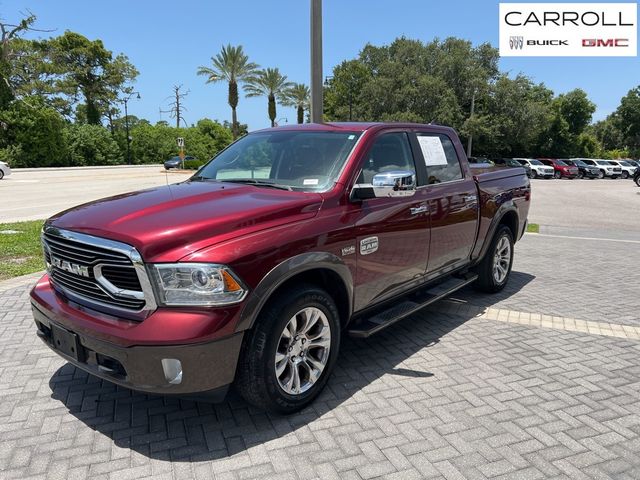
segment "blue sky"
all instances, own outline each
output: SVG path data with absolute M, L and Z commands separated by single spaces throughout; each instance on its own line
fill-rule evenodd
M 19 19 L 19 12 L 29 9 L 37 15 L 39 28 L 56 29 L 55 36 L 70 28 L 92 39 L 101 38 L 109 50 L 126 54 L 140 72 L 136 85 L 143 98 L 130 102 L 130 113 L 151 120 L 169 119 L 167 114 L 160 115 L 159 109 L 167 110 L 172 86 L 180 83 L 191 92 L 185 100 L 187 122 L 192 123 L 201 118 L 230 119 L 230 110 L 226 101 L 226 84 L 205 85 L 204 78 L 196 75 L 197 66 L 210 64 L 210 59 L 225 43 L 242 44 L 252 60 L 265 67 L 279 67 L 292 81 L 309 83 L 309 0 L 204 1 L 184 0 L 179 2 L 140 0 L 98 2 L 91 0 L 0 0 L 0 17 L 9 22 Z M 498 45 L 498 2 L 481 0 L 324 0 L 324 74 L 331 75 L 332 67 L 346 59 L 354 58 L 367 42 L 377 45 L 385 44 L 402 35 L 425 41 L 438 37 L 457 36 L 477 43 L 488 42 Z M 512 58 L 501 59 L 501 70 L 515 74 L 521 72 L 561 93 L 578 87 L 584 89 L 597 106 L 595 120 L 603 118 L 617 108 L 621 97 L 640 83 L 640 61 L 637 57 L 617 58 Z M 265 98 L 241 98 L 238 110 L 239 120 L 249 124 L 251 130 L 269 126 Z M 278 116 L 295 123 L 295 111 L 278 106 Z

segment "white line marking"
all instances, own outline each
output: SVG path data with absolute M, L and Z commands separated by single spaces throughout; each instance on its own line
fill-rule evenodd
M 616 242 L 636 244 L 640 244 L 640 240 L 615 239 L 609 238 L 588 237 L 570 236 L 550 234 L 546 234 L 536 233 L 527 232 L 526 235 L 531 236 L 535 236 L 555 238 L 561 238 L 581 240 L 588 240 L 603 241 Z

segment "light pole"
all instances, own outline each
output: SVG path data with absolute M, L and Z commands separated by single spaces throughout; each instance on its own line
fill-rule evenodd
M 312 123 L 322 123 L 323 119 L 323 102 L 322 67 L 322 0 L 310 0 L 310 10 L 311 64 L 311 94 L 310 111 Z
M 127 162 L 130 166 L 132 164 L 131 160 L 130 149 L 131 138 L 129 133 L 128 110 L 128 101 L 134 96 L 132 95 L 137 95 L 136 99 L 140 99 L 141 97 L 139 92 L 132 92 L 127 96 L 123 98 L 125 110 L 125 129 L 126 133 L 127 153 Z
M 288 118 L 286 117 L 282 117 L 280 118 L 275 122 L 277 127 L 278 126 L 280 125 L 280 121 L 283 120 L 284 120 L 284 123 L 288 123 Z

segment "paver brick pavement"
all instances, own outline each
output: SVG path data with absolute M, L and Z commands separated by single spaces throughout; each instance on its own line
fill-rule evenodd
M 136 393 L 85 374 L 58 357 L 37 339 L 27 301 L 28 286 L 19 286 L 0 294 L 0 478 L 82 478 L 123 480 L 129 478 L 312 479 L 346 478 L 604 478 L 637 479 L 640 475 L 640 341 L 557 328 L 544 328 L 479 317 L 474 309 L 457 309 L 452 313 L 442 306 L 419 313 L 368 340 L 345 340 L 336 371 L 319 399 L 301 413 L 283 418 L 252 408 L 233 394 L 223 403 L 214 405 Z

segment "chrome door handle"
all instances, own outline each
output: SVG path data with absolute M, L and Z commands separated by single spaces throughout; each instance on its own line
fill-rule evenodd
M 411 207 L 410 210 L 411 215 L 414 215 L 427 212 L 428 211 L 428 207 L 426 206 L 421 206 L 419 207 Z

